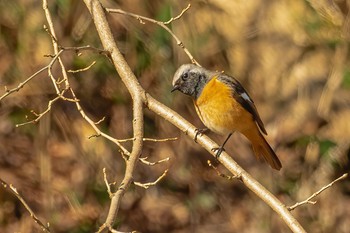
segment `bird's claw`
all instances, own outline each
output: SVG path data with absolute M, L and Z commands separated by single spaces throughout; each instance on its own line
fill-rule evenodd
M 195 132 L 196 133 L 194 139 L 194 140 L 197 144 L 197 139 L 198 135 L 202 135 L 204 133 L 208 131 L 208 128 L 203 128 L 201 129 L 196 129 Z
M 214 148 L 212 148 L 211 151 L 215 152 L 216 150 L 216 156 L 215 154 L 216 158 L 217 159 L 218 159 L 220 155 L 223 151 L 225 151 L 224 147 L 220 146 L 222 147 Z

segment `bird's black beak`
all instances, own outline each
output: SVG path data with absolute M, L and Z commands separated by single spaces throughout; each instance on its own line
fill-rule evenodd
M 175 92 L 173 91 L 179 90 L 179 85 L 175 85 L 171 91 L 171 92 Z

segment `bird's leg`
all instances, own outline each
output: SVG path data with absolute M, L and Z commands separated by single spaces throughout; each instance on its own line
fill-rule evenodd
M 208 128 L 204 128 L 200 129 L 199 128 L 195 130 L 195 134 L 196 132 L 194 139 L 194 140 L 197 144 L 197 139 L 198 135 L 201 135 L 206 132 L 210 130 Z
M 225 151 L 224 147 L 227 142 L 231 136 L 233 134 L 231 133 L 230 133 L 222 145 L 223 146 L 221 146 L 217 148 L 212 148 L 211 150 L 215 152 L 216 150 L 216 158 L 218 158 L 223 151 Z

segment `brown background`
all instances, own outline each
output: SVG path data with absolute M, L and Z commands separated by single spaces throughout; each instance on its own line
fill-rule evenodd
M 171 28 L 202 66 L 216 70 L 223 70 L 239 79 L 253 98 L 269 134 L 268 139 L 282 162 L 284 168 L 279 172 L 273 171 L 268 165 L 256 161 L 249 144 L 241 135 L 235 133 L 225 149 L 245 169 L 287 205 L 303 200 L 323 186 L 349 170 L 350 114 L 350 80 L 348 34 L 347 27 L 342 26 L 348 11 L 345 1 L 305 1 L 301 0 L 237 1 L 191 1 L 192 7 L 182 18 L 172 23 Z M 102 168 L 106 168 L 109 181 L 120 182 L 124 171 L 124 161 L 115 145 L 101 138 L 88 139 L 94 132 L 80 116 L 73 103 L 61 101 L 55 103 L 51 111 L 38 123 L 15 128 L 15 125 L 34 118 L 30 111 L 40 112 L 46 109 L 49 100 L 56 96 L 53 87 L 46 73 L 35 78 L 17 93 L 12 94 L 0 102 L 0 178 L 14 185 L 43 222 L 49 221 L 54 232 L 93 232 L 102 224 L 108 211 L 109 200 L 103 180 Z M 162 232 L 289 232 L 288 228 L 272 210 L 238 181 L 220 178 L 213 169 L 208 167 L 207 160 L 213 158 L 190 138 L 183 135 L 176 128 L 146 109 L 145 114 L 145 136 L 152 138 L 178 137 L 177 142 L 146 142 L 142 156 L 153 162 L 170 156 L 170 161 L 153 167 L 138 165 L 134 180 L 142 182 L 154 181 L 168 167 L 170 172 L 159 184 L 146 190 L 132 186 L 124 198 L 115 228 L 125 231 Z M 203 127 L 196 114 L 189 98 L 179 93 L 170 94 L 172 77 L 177 67 L 190 61 L 167 32 L 152 23 L 141 24 L 135 19 L 115 14 L 108 17 L 116 39 L 126 59 L 147 92 L 181 114 L 198 127 Z M 4 87 L 12 88 L 49 63 L 50 59 L 43 55 L 53 53 L 50 38 L 43 28 L 46 22 L 40 1 L 18 0 L 0 2 L 0 95 L 4 94 Z M 79 57 L 73 52 L 66 52 L 62 57 L 67 69 L 81 69 L 96 61 L 95 65 L 88 71 L 69 75 L 70 81 L 88 115 L 96 121 L 105 116 L 105 121 L 100 124 L 100 129 L 118 139 L 130 138 L 132 134 L 130 97 L 112 66 L 104 56 L 91 52 L 85 52 Z M 308 232 L 349 232 L 350 220 L 350 183 L 348 179 L 337 184 L 317 197 L 317 204 L 299 207 L 292 212 Z M 61 46 L 91 45 L 102 48 L 88 12 L 82 1 L 62 0 L 50 2 L 50 9 Z M 0 232 L 41 232 L 18 199 L 0 187 Z M 183 1 L 105 1 L 104 5 L 165 21 L 178 14 L 188 3 Z M 220 144 L 225 138 L 209 133 Z M 59 66 L 54 66 L 54 72 L 59 78 Z M 125 143 L 126 148 L 131 148 L 131 143 Z M 219 166 L 223 173 L 228 172 Z

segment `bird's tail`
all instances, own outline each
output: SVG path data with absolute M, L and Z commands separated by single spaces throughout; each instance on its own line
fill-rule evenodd
M 256 131 L 254 130 L 250 130 L 243 132 L 242 133 L 250 140 L 252 144 L 253 150 L 257 159 L 261 159 L 262 158 L 273 168 L 277 170 L 281 169 L 282 165 L 280 161 L 277 156 L 264 137 L 256 127 Z

